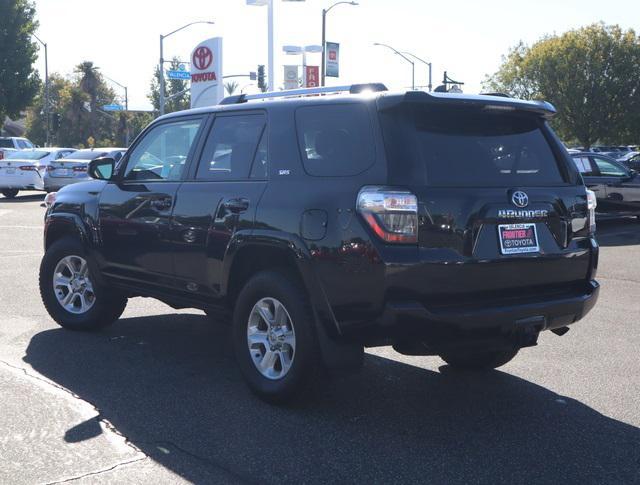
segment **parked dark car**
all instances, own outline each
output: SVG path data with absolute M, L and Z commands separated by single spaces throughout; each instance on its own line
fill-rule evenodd
M 597 216 L 640 216 L 640 177 L 636 171 L 608 156 L 589 152 L 582 152 L 571 155 L 588 188 L 596 194 L 597 200 Z
M 48 199 L 44 239 L 46 252 L 40 268 L 40 291 L 48 312 L 60 325 L 73 330 L 93 330 L 115 322 L 122 313 L 129 297 L 152 296 L 176 308 L 195 307 L 213 316 L 233 314 L 233 346 L 240 369 L 251 389 L 266 400 L 277 401 L 290 397 L 301 385 L 312 383 L 319 366 L 342 369 L 360 366 L 364 347 L 390 345 L 405 355 L 439 355 L 454 369 L 490 369 L 508 363 L 522 347 L 534 346 L 543 329 L 562 335 L 593 308 L 600 288 L 595 280 L 599 249 L 594 237 L 595 196 L 587 190 L 569 155 L 546 122 L 556 111 L 550 104 L 488 95 L 474 96 L 419 92 L 386 93 L 381 85 L 344 87 L 350 94 L 336 95 L 337 87 L 229 97 L 217 106 L 163 115 L 137 138 L 118 166 L 110 157 L 90 161 L 89 172 L 96 180 L 68 186 Z

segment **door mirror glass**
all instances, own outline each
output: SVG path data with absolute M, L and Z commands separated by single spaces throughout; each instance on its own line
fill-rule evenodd
M 103 157 L 92 160 L 90 163 L 89 161 L 88 172 L 92 178 L 102 180 L 110 180 L 113 176 L 115 169 L 115 162 L 113 158 L 106 157 Z

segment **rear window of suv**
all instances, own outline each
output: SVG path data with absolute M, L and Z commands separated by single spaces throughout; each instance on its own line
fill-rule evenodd
M 350 176 L 358 174 L 372 166 L 375 160 L 375 153 L 370 116 L 367 107 L 363 104 L 350 103 L 346 104 L 325 104 L 301 107 L 296 110 L 296 121 L 299 146 L 305 171 L 311 176 Z
M 543 131 L 543 121 L 527 115 L 479 112 L 475 110 L 426 108 L 405 109 L 382 114 L 382 121 L 389 162 L 389 173 L 392 183 L 416 184 L 440 187 L 470 187 L 474 186 L 491 187 L 531 186 L 562 185 L 564 181 L 555 156 Z

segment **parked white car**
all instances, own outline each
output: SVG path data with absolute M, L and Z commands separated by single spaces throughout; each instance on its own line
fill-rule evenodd
M 8 154 L 17 150 L 32 149 L 36 146 L 29 140 L 25 138 L 19 137 L 0 137 L 0 160 L 8 156 Z
M 85 181 L 90 179 L 87 170 L 90 161 L 101 157 L 106 157 L 113 158 L 117 164 L 127 149 L 123 148 L 108 147 L 110 148 L 96 148 L 79 150 L 69 156 L 53 161 L 44 175 L 44 187 L 47 192 L 51 192 L 56 191 L 65 186 L 71 184 Z
M 77 150 L 70 148 L 59 148 L 40 148 L 10 152 L 4 159 L 0 160 L 0 192 L 7 198 L 14 198 L 20 190 L 44 190 L 44 177 L 47 168 L 51 162 L 66 157 Z

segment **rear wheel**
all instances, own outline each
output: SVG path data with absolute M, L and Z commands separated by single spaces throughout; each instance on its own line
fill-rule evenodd
M 512 360 L 517 354 L 520 349 L 506 349 L 499 351 L 483 351 L 451 353 L 441 355 L 441 358 L 450 366 L 455 369 L 464 370 L 486 370 L 498 368 Z
M 18 189 L 5 189 L 1 191 L 5 198 L 7 198 L 12 199 L 16 197 L 19 191 Z
M 284 274 L 272 271 L 266 271 L 257 274 L 249 280 L 238 296 L 235 309 L 233 334 L 234 348 L 239 367 L 251 390 L 264 400 L 271 402 L 282 402 L 294 396 L 319 367 L 319 355 L 313 319 L 305 294 Z
M 73 330 L 91 331 L 104 327 L 116 321 L 125 309 L 127 298 L 120 293 L 98 284 L 92 272 L 88 256 L 79 242 L 69 237 L 55 242 L 46 252 L 41 264 L 39 281 L 42 300 L 50 316 L 61 326 Z

